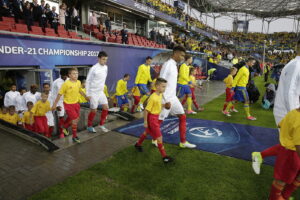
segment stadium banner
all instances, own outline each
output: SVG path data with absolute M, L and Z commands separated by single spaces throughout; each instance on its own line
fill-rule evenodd
M 147 56 L 155 57 L 158 54 L 162 52 L 167 52 L 170 50 L 162 49 L 157 49 L 137 47 L 122 45 L 93 42 L 63 40 L 59 39 L 35 38 L 26 36 L 4 35 L 0 35 L 0 71 L 2 67 L 20 67 L 20 71 L 24 66 L 39 66 L 40 69 L 51 69 L 55 71 L 55 66 L 91 66 L 98 62 L 97 56 L 99 51 L 105 51 L 109 54 L 108 63 L 108 75 L 106 83 L 110 91 L 114 90 L 117 81 L 122 78 L 125 73 L 131 74 L 131 79 L 128 83 L 129 88 L 133 86 L 136 73 L 139 65 L 144 63 Z M 45 73 L 41 73 L 41 82 L 46 79 Z M 57 75 L 58 73 L 52 73 Z
M 179 20 L 171 16 L 156 10 L 151 8 L 148 6 L 137 2 L 133 0 L 111 0 L 111 2 L 118 3 L 128 7 L 133 8 L 137 10 L 145 12 L 150 15 L 153 15 L 159 18 L 161 18 L 167 21 L 178 25 L 179 26 L 185 27 L 186 25 L 186 23 Z

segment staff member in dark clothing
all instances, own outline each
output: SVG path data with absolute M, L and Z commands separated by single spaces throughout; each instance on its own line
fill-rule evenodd
M 46 10 L 45 4 L 45 0 L 42 0 L 41 3 L 42 4 L 38 6 L 37 11 L 37 21 L 39 22 L 39 26 L 42 27 L 43 27 L 42 20 L 42 16 L 44 13 L 45 8 Z
M 121 31 L 122 40 L 122 44 L 127 44 L 128 42 L 128 30 L 126 30 L 126 23 L 125 25 L 124 23 L 123 28 Z
M 56 8 L 54 5 L 52 8 L 52 11 L 48 13 L 48 19 L 51 25 L 51 29 L 52 28 L 54 29 L 56 34 L 58 34 L 58 19 L 59 17 L 57 13 L 56 12 Z
M 13 0 L 12 3 L 12 8 L 16 24 L 17 23 L 20 21 L 18 20 L 22 18 L 23 8 L 22 10 L 22 5 L 20 0 Z
M 32 18 L 33 13 L 32 11 L 33 9 L 29 3 L 27 2 L 26 1 L 25 6 L 23 12 L 24 19 L 26 24 L 27 24 L 28 30 L 31 31 L 31 27 L 33 22 L 33 16 Z
M 9 4 L 9 0 L 0 0 L 0 19 L 2 16 L 7 17 L 10 15 Z
M 111 24 L 110 17 L 108 17 L 105 21 L 106 31 L 107 29 L 108 33 L 111 33 Z
M 39 22 L 39 3 L 38 5 L 37 0 L 33 0 L 32 4 L 31 2 L 32 13 L 33 21 L 37 22 L 38 20 Z

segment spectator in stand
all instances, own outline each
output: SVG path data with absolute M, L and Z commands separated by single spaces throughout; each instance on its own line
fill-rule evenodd
M 26 2 L 25 5 L 25 7 L 23 11 L 23 15 L 25 22 L 27 25 L 29 31 L 31 31 L 31 27 L 33 22 L 33 9 L 29 3 L 30 2 Z
M 52 8 L 52 11 L 48 12 L 48 19 L 51 25 L 51 29 L 52 27 L 55 31 L 57 35 L 58 32 L 58 21 L 59 17 L 57 13 L 56 12 L 56 8 L 54 5 Z
M 79 27 L 80 23 L 80 18 L 77 10 L 75 6 L 75 5 L 71 8 L 73 8 L 72 13 L 72 24 L 71 25 L 73 29 L 73 26 Z
M 37 0 L 33 0 L 33 2 L 29 5 L 31 5 L 32 13 L 32 18 L 34 22 L 39 21 L 39 6 L 40 6 L 37 2 Z M 24 15 L 24 11 L 23 9 L 23 13 Z M 26 4 L 28 1 L 25 3 Z
M 96 28 L 98 26 L 98 22 L 96 14 L 93 10 L 92 13 L 92 14 L 89 18 L 89 25 L 92 26 L 92 29 Z
M 122 44 L 127 44 L 128 42 L 128 30 L 126 30 L 126 23 L 125 25 L 124 23 L 123 28 L 121 31 L 122 40 Z
M 40 25 L 42 28 L 43 32 L 45 32 L 45 28 L 47 27 L 47 20 L 48 22 L 47 15 L 47 7 L 46 9 L 47 6 L 46 4 L 46 7 L 43 9 L 43 12 L 40 19 Z
M 156 32 L 154 28 L 150 31 L 150 37 L 152 41 L 156 41 Z
M 9 4 L 9 0 L 0 0 L 0 19 L 2 16 L 7 17 L 10 15 Z
M 110 17 L 107 17 L 107 19 L 105 21 L 106 30 L 110 33 L 111 33 L 111 24 Z
M 64 2 L 61 6 L 60 4 L 59 11 L 59 24 L 65 27 L 66 29 L 66 8 L 67 8 L 65 3 Z
M 23 8 L 22 10 L 22 5 L 20 0 L 13 0 L 12 3 L 12 9 L 14 16 L 16 24 L 17 23 L 20 21 L 18 20 L 22 18 Z
M 37 15 L 37 21 L 39 22 L 39 26 L 42 27 L 43 27 L 42 24 L 42 17 L 44 13 L 44 11 L 46 7 L 45 6 L 45 0 L 42 0 L 41 3 L 41 4 L 38 8 L 37 13 L 38 17 Z
M 72 18 L 73 8 L 69 7 L 66 7 L 65 24 L 66 22 L 65 29 L 67 30 L 71 28 Z

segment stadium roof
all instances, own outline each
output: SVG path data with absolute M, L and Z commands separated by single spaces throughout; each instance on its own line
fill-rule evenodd
M 262 18 L 275 17 L 279 17 L 295 15 L 300 15 L 300 0 L 189 0 L 191 6 L 197 9 L 202 12 L 241 12 L 251 14 Z

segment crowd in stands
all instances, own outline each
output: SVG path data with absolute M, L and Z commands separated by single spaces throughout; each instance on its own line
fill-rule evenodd
M 295 47 L 296 43 L 297 37 L 296 33 L 290 32 L 279 32 L 271 34 L 257 33 L 253 33 L 233 32 L 220 32 L 220 33 L 224 39 L 230 40 L 234 42 L 235 44 L 240 45 L 247 45 L 254 50 L 261 49 L 263 48 L 265 42 L 266 48 L 271 47 L 275 47 L 278 49 L 290 49 Z
M 74 5 L 69 7 L 64 3 L 59 6 L 59 10 L 54 6 L 50 9 L 50 5 L 45 3 L 45 0 L 41 0 L 41 4 L 37 4 L 37 0 L 34 0 L 31 4 L 29 1 L 21 0 L 23 1 L 16 0 L 12 1 L 4 0 L 0 0 L 0 18 L 5 19 L 1 25 L 4 26 L 0 29 L 8 30 L 17 29 L 16 24 L 27 24 L 27 29 L 23 32 L 29 32 L 37 30 L 36 27 L 41 27 L 43 32 L 46 33 L 47 31 L 46 29 L 51 27 L 55 32 L 55 34 L 58 34 L 58 30 L 60 26 L 67 31 L 76 27 L 80 26 L 80 19 L 79 14 L 77 10 Z M 10 20 L 10 17 L 14 17 L 14 22 Z M 11 22 L 7 24 L 7 20 Z M 6 24 L 8 27 L 4 28 Z

